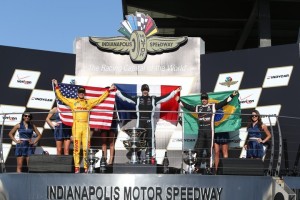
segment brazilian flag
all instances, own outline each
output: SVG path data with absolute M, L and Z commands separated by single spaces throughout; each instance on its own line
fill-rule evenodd
M 240 95 L 236 95 L 229 103 L 220 109 L 216 111 L 215 119 L 215 133 L 222 132 L 229 132 L 238 130 L 241 126 L 241 122 L 240 113 L 241 115 L 240 103 L 238 97 Z M 185 138 L 189 135 L 198 135 L 198 124 L 197 113 L 192 113 L 184 108 L 181 109 L 184 111 L 183 121 L 183 125 Z M 226 91 L 224 92 L 208 93 L 209 99 L 209 103 L 217 103 L 222 101 L 231 95 L 233 91 Z M 200 95 L 191 95 L 187 96 L 180 97 L 180 100 L 190 105 L 195 106 L 201 104 Z

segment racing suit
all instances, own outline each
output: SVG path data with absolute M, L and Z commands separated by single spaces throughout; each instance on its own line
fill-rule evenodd
M 74 163 L 75 167 L 80 167 L 80 154 L 81 144 L 82 142 L 83 153 L 84 167 L 86 170 L 87 166 L 86 160 L 87 152 L 87 148 L 89 147 L 90 143 L 90 130 L 88 122 L 89 120 L 89 111 L 95 106 L 105 100 L 105 98 L 109 95 L 109 91 L 107 91 L 100 96 L 100 97 L 88 99 L 84 99 L 76 98 L 76 99 L 64 97 L 61 93 L 59 87 L 56 87 L 55 91 L 58 99 L 62 101 L 62 102 L 70 107 L 72 111 L 73 118 L 72 133 L 74 145 L 73 155 L 74 159 Z
M 209 103 L 205 105 L 199 105 L 193 106 L 185 103 L 181 101 L 182 105 L 188 110 L 192 112 L 197 112 L 198 122 L 198 136 L 197 140 L 195 144 L 195 149 L 197 158 L 196 167 L 200 167 L 201 161 L 206 163 L 207 167 L 212 168 L 212 155 L 214 140 L 214 122 L 215 112 L 227 104 L 232 100 L 233 96 L 231 94 L 229 97 L 222 101 L 218 103 L 212 103 L 214 104 Z M 204 149 L 206 152 L 205 156 L 204 154 Z
M 158 97 L 156 96 L 133 96 L 133 97 L 121 92 L 119 89 L 116 93 L 119 98 L 129 103 L 134 104 L 136 105 L 137 117 L 137 122 L 136 127 L 139 128 L 145 128 L 146 130 L 146 139 L 147 145 L 149 149 L 149 156 L 151 157 L 155 157 L 155 145 L 154 122 L 155 108 L 157 104 L 162 104 L 160 103 L 166 102 L 171 99 L 175 96 L 176 92 L 174 91 L 166 95 Z M 149 111 L 147 112 L 142 112 L 144 111 Z

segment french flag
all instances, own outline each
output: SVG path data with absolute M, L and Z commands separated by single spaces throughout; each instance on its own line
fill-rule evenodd
M 167 121 L 173 124 L 177 124 L 178 118 L 178 113 L 179 105 L 177 101 L 175 100 L 176 94 L 173 98 L 166 102 L 157 105 L 156 108 L 155 118 L 159 118 Z M 116 97 L 116 102 L 117 110 L 128 110 L 131 112 L 118 112 L 120 121 L 121 120 L 128 120 L 135 119 L 137 118 L 136 113 L 136 105 L 132 104 L 129 103 L 122 100 L 117 96 Z M 149 95 L 152 96 L 162 96 L 166 95 L 175 90 L 181 86 L 159 85 L 149 85 L 149 90 L 150 88 Z M 141 88 L 142 84 L 115 84 L 118 90 L 131 96 L 140 96 L 142 95 Z M 177 93 L 178 96 L 181 93 Z

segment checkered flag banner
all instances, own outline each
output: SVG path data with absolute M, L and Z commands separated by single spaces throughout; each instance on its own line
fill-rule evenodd
M 137 12 L 136 11 L 137 23 L 137 27 L 139 31 L 143 31 L 145 30 L 148 19 L 148 18 L 145 14 Z

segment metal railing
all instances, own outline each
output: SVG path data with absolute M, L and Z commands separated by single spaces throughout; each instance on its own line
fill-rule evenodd
M 292 139 L 297 134 L 297 130 L 299 130 L 300 124 L 300 119 L 283 116 L 265 115 L 260 115 L 268 120 L 264 120 L 271 126 L 268 126 L 272 136 L 270 142 L 271 142 L 270 149 L 268 149 L 268 157 L 264 162 L 266 166 L 265 174 L 271 176 L 279 176 L 283 175 L 299 176 L 298 161 L 299 163 L 299 150 L 297 141 L 287 138 L 292 135 Z M 165 147 L 164 149 L 168 152 L 168 157 L 171 166 L 172 160 L 180 163 L 179 167 L 182 172 L 185 166 L 183 162 L 184 156 L 183 151 L 187 150 L 185 147 L 186 139 L 181 126 L 181 135 L 178 135 L 176 127 L 180 126 L 180 122 L 177 126 L 171 125 L 174 133 L 168 133 L 169 135 L 167 139 L 163 134 L 155 136 L 157 145 L 158 144 Z M 1 172 L 6 172 L 7 167 L 12 171 L 14 171 L 10 169 L 15 167 L 14 165 L 5 167 L 5 161 L 12 160 L 13 153 L 5 153 L 9 155 L 4 157 L 4 143 L 8 144 L 12 144 L 10 139 L 6 136 L 11 129 L 13 124 L 7 125 L 6 120 L 7 116 L 21 116 L 23 113 L 0 113 L 0 117 L 2 118 L 2 123 L 0 139 L 0 150 Z M 43 135 L 39 146 L 47 146 L 53 150 L 50 154 L 55 154 L 55 147 L 51 129 L 45 128 L 45 119 L 48 113 L 49 112 L 30 112 L 34 115 L 33 123 L 35 124 L 43 130 Z M 124 146 L 122 151 L 118 145 L 115 145 L 116 152 L 124 152 L 122 153 L 116 153 L 115 162 L 118 160 L 122 162 L 128 161 L 126 155 L 127 151 Z M 292 159 L 296 156 L 293 169 L 288 168 L 287 166 L 283 166 L 283 159 L 289 163 L 290 163 L 294 160 L 289 160 L 283 154 L 292 155 Z M 116 139 L 119 145 L 121 141 L 128 139 L 128 137 L 121 128 Z M 234 147 L 230 147 L 230 152 L 234 153 L 236 158 L 241 157 L 236 155 L 243 150 L 243 147 L 238 145 Z M 287 139 L 289 149 L 288 152 L 284 152 L 283 145 L 283 139 Z M 164 154 L 159 153 L 157 158 L 158 164 L 161 166 Z M 243 114 L 241 115 L 242 121 L 242 127 L 245 127 L 247 115 Z M 96 141 L 101 140 L 101 136 L 94 135 L 93 139 Z M 171 145 L 175 144 L 181 143 L 181 148 L 169 146 Z M 162 127 L 160 131 L 170 132 L 167 127 Z M 239 142 L 236 138 L 232 143 L 244 143 L 241 138 Z M 291 122 L 283 124 L 284 128 L 283 129 L 280 120 L 287 121 Z M 96 145 L 92 147 L 96 149 L 101 149 L 101 145 Z M 117 112 L 134 112 L 136 111 L 119 110 Z M 21 118 L 17 117 L 15 118 L 15 124 L 20 122 L 16 120 Z M 242 130 L 239 130 L 239 135 L 244 134 Z M 180 116 L 184 114 L 183 112 L 179 112 Z M 175 120 L 173 124 L 175 124 L 179 121 Z M 181 150 L 180 154 L 176 153 Z M 108 140 L 110 136 L 106 136 Z M 125 120 L 131 120 L 130 118 Z M 196 136 L 199 133 L 195 133 Z M 229 159 L 231 156 L 229 153 Z

